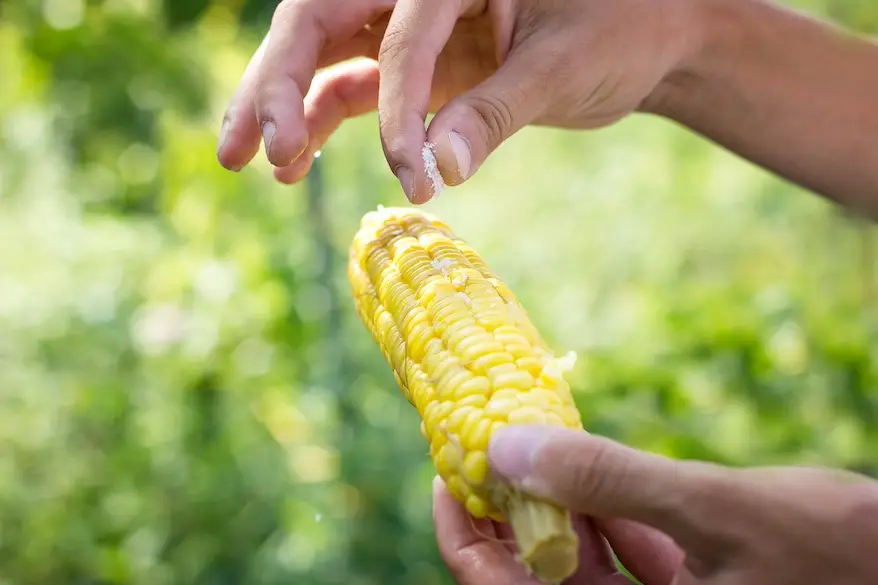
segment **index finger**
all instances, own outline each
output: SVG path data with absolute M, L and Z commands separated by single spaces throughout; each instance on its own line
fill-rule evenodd
M 379 54 L 380 83 L 378 105 L 381 138 L 386 158 L 392 170 L 399 180 L 409 200 L 415 203 L 424 203 L 436 194 L 434 185 L 426 174 L 422 152 L 426 138 L 425 121 L 430 101 L 432 81 L 437 59 L 451 35 L 458 18 L 467 13 L 476 12 L 485 6 L 485 0 L 399 0 L 390 19 Z
M 462 504 L 455 500 L 447 489 L 443 481 L 437 476 L 433 483 L 433 514 L 439 551 L 443 561 L 459 585 L 505 585 L 509 583 L 536 583 L 527 578 L 512 553 L 498 537 L 490 520 L 472 518 Z
M 396 0 L 283 0 L 275 11 L 256 71 L 241 83 L 249 87 L 240 92 L 242 100 L 252 101 L 252 109 L 264 141 L 267 159 L 276 167 L 287 166 L 300 155 L 307 145 L 308 137 L 304 109 L 304 101 L 318 66 L 321 51 L 350 39 L 366 26 L 391 9 Z M 248 124 L 244 116 L 229 119 L 229 138 L 236 135 L 236 126 Z M 250 109 L 247 104 L 237 103 L 234 108 L 243 112 Z
M 657 584 L 665 585 L 672 583 L 675 575 L 683 565 L 685 554 L 669 536 L 648 526 L 624 519 L 595 519 L 595 525 L 605 537 L 622 563 L 640 582 L 648 585 Z

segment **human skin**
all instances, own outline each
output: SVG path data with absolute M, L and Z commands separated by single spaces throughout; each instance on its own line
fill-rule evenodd
M 564 585 L 631 585 L 627 577 L 617 571 L 610 555 L 610 547 L 635 577 L 645 585 L 861 585 L 878 581 L 878 482 L 857 474 L 819 468 L 785 467 L 735 469 L 694 461 L 677 461 L 631 449 L 606 439 L 567 429 L 529 426 L 500 429 L 489 446 L 489 464 L 496 479 L 572 510 L 581 545 L 579 570 Z M 538 585 L 515 560 L 509 527 L 484 520 L 472 521 L 438 478 L 434 483 L 434 517 L 440 554 L 459 585 Z
M 653 114 L 675 121 L 779 175 L 864 214 L 878 218 L 878 148 L 874 147 L 878 118 L 878 46 L 831 25 L 761 0 L 621 0 L 609 3 L 596 0 L 447 0 L 287 0 L 279 5 L 269 34 L 247 69 L 226 113 L 217 157 L 226 168 L 240 171 L 257 153 L 262 139 L 278 180 L 292 184 L 305 176 L 316 153 L 345 119 L 378 109 L 381 139 L 390 168 L 396 173 L 411 201 L 422 204 L 433 195 L 420 158 L 425 139 L 433 143 L 445 183 L 456 185 L 471 177 L 501 142 L 529 123 L 587 130 L 608 125 L 634 112 Z M 378 59 L 348 62 L 334 68 L 319 69 L 359 55 Z M 427 129 L 423 128 L 426 112 L 437 112 Z
M 226 168 L 240 171 L 258 152 L 262 140 L 279 181 L 293 183 L 304 177 L 316 153 L 345 119 L 378 109 L 381 140 L 389 164 L 412 202 L 422 203 L 433 195 L 420 158 L 425 139 L 433 143 L 444 181 L 455 186 L 471 177 L 501 142 L 532 123 L 587 130 L 605 126 L 636 112 L 658 115 L 683 125 L 775 173 L 864 214 L 878 218 L 878 46 L 782 7 L 755 0 L 500 0 L 487 4 L 474 0 L 288 0 L 279 6 L 269 35 L 249 65 L 226 113 L 217 157 Z M 878 583 L 878 498 L 875 481 L 830 470 L 785 468 L 735 470 L 693 462 L 674 462 L 582 434 L 559 436 L 545 429 L 525 442 L 500 434 L 492 445 L 491 467 L 501 479 L 576 510 L 584 568 L 570 585 L 608 585 L 628 582 L 611 566 L 607 543 L 645 585 L 757 585 Z M 435 491 L 437 537 L 443 557 L 461 585 L 527 584 L 512 551 L 472 531 L 440 482 Z M 535 442 L 543 445 L 532 472 L 523 474 L 517 459 Z M 346 63 L 317 73 L 318 69 L 359 55 L 378 59 Z M 505 528 L 486 525 L 481 532 L 503 538 Z M 425 130 L 426 112 L 437 112 Z

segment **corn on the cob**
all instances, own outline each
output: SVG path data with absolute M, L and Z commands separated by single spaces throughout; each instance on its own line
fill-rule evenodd
M 491 434 L 506 424 L 551 424 L 581 430 L 581 419 L 563 375 L 571 357 L 555 358 L 512 292 L 492 273 L 477 253 L 434 216 L 415 209 L 381 208 L 365 215 L 350 250 L 348 272 L 357 311 L 390 364 L 402 392 L 422 417 L 421 432 L 429 443 L 432 460 L 451 493 L 475 517 L 511 522 L 521 558 L 528 570 L 545 582 L 561 582 L 577 567 L 577 541 L 568 513 L 549 503 L 537 501 L 491 482 L 486 453 Z

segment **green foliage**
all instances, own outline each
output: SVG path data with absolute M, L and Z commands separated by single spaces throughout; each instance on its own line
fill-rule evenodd
M 404 200 L 383 159 L 373 116 L 352 121 L 327 146 L 314 181 L 292 189 L 274 184 L 264 160 L 236 175 L 215 163 L 214 148 L 223 107 L 270 17 L 272 2 L 6 0 L 0 23 L 0 233 L 0 477 L 0 584 L 351 584 L 435 585 L 451 583 L 434 550 L 429 495 L 432 473 L 414 412 L 402 399 L 380 354 L 355 316 L 344 276 L 345 249 L 361 215 L 378 204 L 398 205 Z M 529 128 L 503 146 L 472 182 L 427 205 L 470 241 L 517 292 L 552 345 L 582 357 L 572 379 L 588 429 L 654 451 L 731 463 L 806 462 L 868 469 L 878 455 L 878 330 L 874 302 L 874 231 L 819 200 L 660 120 L 637 118 L 587 135 Z M 872 2 L 831 2 L 832 16 L 874 31 L 878 11 Z

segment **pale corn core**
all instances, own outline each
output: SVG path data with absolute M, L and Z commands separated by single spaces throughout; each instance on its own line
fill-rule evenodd
M 432 461 L 452 494 L 475 518 L 505 519 L 492 498 L 488 480 L 487 447 L 492 433 L 507 424 L 548 424 L 581 430 L 581 420 L 563 373 L 572 366 L 571 355 L 555 358 L 513 293 L 491 271 L 477 253 L 435 217 L 419 210 L 387 208 L 366 214 L 352 246 L 348 269 L 357 311 L 390 364 L 402 392 L 422 417 L 422 433 L 429 443 Z

